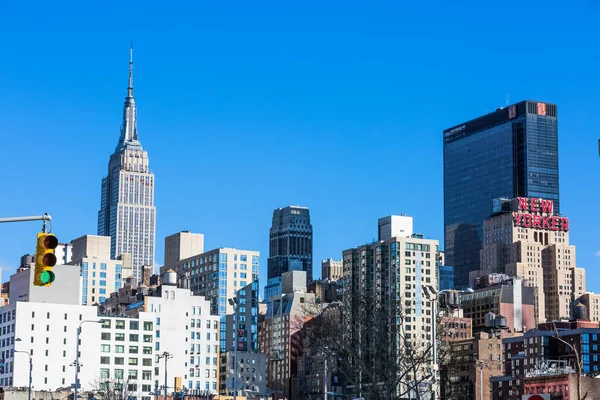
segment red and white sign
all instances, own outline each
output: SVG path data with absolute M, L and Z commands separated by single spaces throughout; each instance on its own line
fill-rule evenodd
M 518 200 L 518 211 L 513 213 L 513 218 L 514 226 L 519 227 L 556 231 L 569 232 L 569 218 L 553 215 L 553 201 L 539 198 L 522 198 L 521 196 Z
M 516 105 L 511 105 L 508 109 L 509 120 L 510 119 L 515 118 L 517 113 L 516 110 Z
M 546 115 L 546 104 L 544 103 L 538 103 L 537 105 L 538 113 L 536 114 L 541 115 Z
M 530 395 L 524 395 L 522 396 L 522 400 L 549 400 L 551 399 L 550 394 L 532 394 Z

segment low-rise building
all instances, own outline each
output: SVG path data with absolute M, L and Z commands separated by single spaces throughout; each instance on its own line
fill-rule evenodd
M 507 327 L 510 332 L 522 332 L 535 326 L 535 288 L 523 285 L 523 280 L 518 278 L 512 278 L 502 283 L 475 290 L 474 292 L 465 292 L 461 294 L 461 304 L 465 317 L 472 319 L 473 332 L 478 332 L 486 329 L 486 317 L 489 312 L 499 316 L 503 316 L 506 320 Z

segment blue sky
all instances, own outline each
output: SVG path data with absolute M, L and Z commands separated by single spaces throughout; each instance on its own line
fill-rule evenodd
M 571 242 L 577 246 L 578 265 L 588 270 L 588 289 L 600 292 L 598 216 L 596 209 L 600 196 L 598 151 L 600 91 L 600 5 L 592 0 L 568 4 L 558 1 L 516 3 L 465 2 L 171 2 L 23 2 L 0 0 L 0 170 L 0 216 L 52 213 L 55 232 L 61 241 L 96 233 L 101 179 L 106 174 L 108 159 L 117 142 L 127 82 L 129 42 L 134 41 L 135 81 L 139 134 L 156 178 L 158 264 L 162 262 L 164 236 L 183 229 L 206 234 L 206 248 L 230 246 L 261 251 L 263 284 L 265 280 L 269 228 L 273 209 L 290 204 L 310 206 L 315 236 L 314 255 L 316 271 L 321 258 L 341 258 L 341 251 L 374 239 L 378 217 L 401 212 L 414 216 L 416 230 L 443 242 L 442 130 L 505 105 L 507 93 L 512 103 L 529 98 L 559 104 L 561 210 L 571 219 Z M 6 281 L 22 254 L 33 251 L 38 223 L 0 225 L 0 261 Z

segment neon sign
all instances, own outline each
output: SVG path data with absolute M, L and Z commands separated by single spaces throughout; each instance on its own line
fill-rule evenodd
M 539 198 L 526 198 L 518 197 L 518 211 L 513 212 L 513 218 L 514 226 L 519 227 L 556 231 L 569 232 L 569 218 L 553 215 L 553 201 Z

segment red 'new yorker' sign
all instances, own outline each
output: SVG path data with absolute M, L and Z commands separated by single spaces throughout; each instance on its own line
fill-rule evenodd
M 518 197 L 518 211 L 513 213 L 514 226 L 519 227 L 568 232 L 569 230 L 569 222 L 568 218 L 553 215 L 553 201 L 539 198 L 528 198 Z

